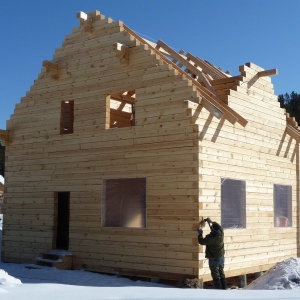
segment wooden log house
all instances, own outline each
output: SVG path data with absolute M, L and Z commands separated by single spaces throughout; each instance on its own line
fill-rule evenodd
M 239 75 L 231 76 L 210 63 L 182 50 L 177 52 L 161 40 L 155 43 L 145 40 L 121 22 L 112 20 L 95 11 L 91 13 L 78 13 L 79 24 L 56 51 L 52 60 L 43 62 L 41 73 L 18 104 L 5 129 L 0 131 L 0 139 L 6 144 L 6 167 L 2 262 L 31 263 L 39 253 L 52 249 L 66 249 L 74 255 L 72 268 L 111 273 L 171 279 L 196 278 L 206 281 L 211 279 L 207 261 L 204 256 L 204 247 L 198 245 L 196 229 L 202 218 L 209 217 L 221 223 L 225 229 L 226 257 L 226 277 L 265 271 L 277 262 L 299 254 L 299 132 L 297 123 L 281 108 L 274 91 L 270 76 L 277 74 L 277 69 L 265 70 L 251 62 L 241 66 Z

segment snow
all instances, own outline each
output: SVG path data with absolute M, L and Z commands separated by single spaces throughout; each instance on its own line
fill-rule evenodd
M 263 275 L 247 286 L 246 289 L 251 290 L 256 290 L 275 289 L 279 290 L 294 289 L 300 289 L 300 258 L 291 258 L 279 263 L 278 263 L 272 268 Z
M 0 262 L 0 300 L 63 300 L 67 299 L 78 300 L 115 300 L 119 299 L 144 300 L 149 300 L 154 299 L 158 300 L 167 299 L 174 300 L 181 299 L 185 300 L 200 299 L 219 300 L 236 299 L 241 300 L 248 299 L 263 300 L 267 299 L 284 300 L 300 300 L 300 258 L 291 258 L 277 264 L 271 269 L 253 282 L 244 289 L 229 290 L 197 289 L 177 288 L 151 282 L 139 280 L 134 281 L 129 279 L 112 275 L 107 275 L 90 272 L 82 270 L 59 270 L 55 268 L 49 268 L 31 269 L 22 264 L 4 263 Z M 0 220 L 0 241 L 2 234 L 2 224 Z M 0 218 L 2 221 L 2 214 Z

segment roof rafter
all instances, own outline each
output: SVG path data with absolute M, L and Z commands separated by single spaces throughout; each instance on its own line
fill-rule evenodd
M 110 95 L 111 98 L 117 100 L 131 104 L 134 104 L 135 102 L 135 93 L 131 91 L 126 94 L 118 93 L 114 93 Z
M 214 79 L 224 78 L 228 78 L 229 77 L 222 72 L 222 71 L 217 68 L 213 66 L 209 63 L 203 60 L 198 57 L 193 56 L 191 53 L 187 53 L 186 55 L 187 59 L 191 61 L 195 64 L 201 68 L 204 73 L 209 75 Z
M 287 134 L 288 134 L 298 142 L 300 142 L 300 131 L 294 127 L 287 123 L 286 128 L 286 130 Z
M 209 104 L 214 106 L 222 112 L 223 112 L 227 119 L 232 123 L 237 122 L 243 126 L 247 126 L 245 125 L 249 122 L 245 119 L 221 100 L 214 95 L 211 91 L 202 85 L 196 80 L 191 76 L 184 71 L 183 70 L 154 47 L 153 48 L 153 44 L 142 38 L 132 30 L 124 24 L 124 29 L 130 34 L 137 40 L 143 44 L 145 44 L 158 55 L 162 60 L 170 65 L 175 69 L 192 81 L 195 87 L 200 91 L 202 98 L 203 99 L 198 102 L 203 104 L 204 107 Z
M 294 117 L 291 117 L 289 113 L 286 113 L 286 132 L 293 138 L 298 142 L 300 142 L 300 132 L 297 121 L 296 121 Z
M 162 48 L 169 53 L 172 58 L 174 63 L 178 62 L 181 64 L 177 66 L 180 67 L 185 66 L 186 68 L 185 72 L 190 74 L 197 79 L 198 82 L 202 83 L 205 87 L 209 89 L 217 96 L 218 96 L 216 92 L 212 86 L 209 80 L 202 71 L 203 70 L 196 68 L 198 67 L 192 64 L 182 55 L 182 50 L 181 53 L 178 53 L 162 41 L 160 39 L 157 43 L 156 49 L 158 50 Z

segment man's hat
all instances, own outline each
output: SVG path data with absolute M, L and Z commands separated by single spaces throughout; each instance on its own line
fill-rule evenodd
M 216 232 L 220 230 L 220 228 L 219 224 L 218 224 L 214 222 L 213 221 L 211 228 L 212 230 Z

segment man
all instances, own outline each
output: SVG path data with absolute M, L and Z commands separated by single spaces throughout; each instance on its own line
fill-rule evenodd
M 198 230 L 198 242 L 202 245 L 206 245 L 205 257 L 209 259 L 209 267 L 211 271 L 211 275 L 213 279 L 214 285 L 216 289 L 226 289 L 226 280 L 224 272 L 224 256 L 225 252 L 224 247 L 224 235 L 223 228 L 217 222 L 212 222 L 210 218 L 206 218 L 208 219 L 204 219 L 208 224 L 211 230 L 211 232 L 203 239 L 203 231 L 200 227 Z

